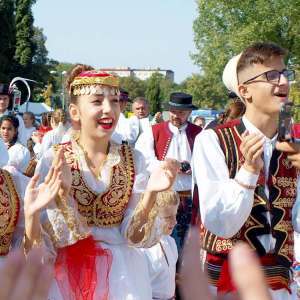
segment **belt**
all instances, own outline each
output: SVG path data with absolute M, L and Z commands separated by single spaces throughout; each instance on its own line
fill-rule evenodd
M 173 297 L 165 299 L 166 298 L 158 298 L 154 297 L 151 299 L 156 300 L 175 300 L 176 299 L 174 295 Z

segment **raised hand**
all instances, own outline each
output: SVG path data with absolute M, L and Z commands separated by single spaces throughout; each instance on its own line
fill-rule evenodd
M 251 134 L 247 131 L 243 133 L 242 137 L 242 141 L 240 147 L 240 149 L 245 159 L 243 166 L 246 170 L 252 173 L 258 174 L 263 167 L 263 161 L 262 157 L 264 141 L 264 137 L 260 134 Z
M 56 155 L 54 161 L 53 159 L 52 167 L 58 168 L 61 174 L 60 176 L 62 183 L 61 182 L 61 187 L 59 191 L 59 196 L 62 198 L 66 198 L 69 194 L 71 188 L 72 180 L 72 175 L 70 167 L 66 162 L 64 154 L 63 149 L 59 149 L 59 150 Z
M 161 192 L 167 190 L 171 188 L 175 180 L 180 168 L 180 165 L 178 161 L 174 159 L 166 159 L 166 160 L 162 162 L 162 164 L 151 173 L 146 190 L 154 192 Z
M 25 201 L 24 199 L 25 204 L 26 214 L 32 215 L 44 208 L 51 202 L 54 201 L 57 196 L 62 184 L 61 175 L 61 171 L 56 167 L 51 167 L 46 177 L 44 182 L 37 187 L 38 175 L 35 175 L 30 181 L 27 187 L 25 195 Z

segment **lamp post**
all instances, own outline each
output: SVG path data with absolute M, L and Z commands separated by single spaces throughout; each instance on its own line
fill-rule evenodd
M 59 75 L 61 80 L 61 94 L 60 92 L 61 97 L 62 109 L 65 110 L 65 96 L 64 81 L 64 77 L 67 73 L 68 72 L 64 70 L 60 72 L 55 70 L 53 70 L 49 72 L 51 73 L 49 74 L 58 75 Z

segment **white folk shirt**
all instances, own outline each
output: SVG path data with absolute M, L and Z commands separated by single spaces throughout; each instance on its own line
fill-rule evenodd
M 168 124 L 169 128 L 173 135 L 167 152 L 165 158 L 170 158 L 175 159 L 181 162 L 186 161 L 190 163 L 192 154 L 186 134 L 187 123 L 178 129 L 169 122 Z M 157 159 L 155 154 L 154 147 L 154 140 L 152 130 L 144 132 L 140 137 L 136 143 L 135 148 L 141 152 L 142 152 L 146 160 L 147 169 L 150 173 L 162 162 Z M 184 191 L 191 190 L 192 184 L 192 180 L 191 175 L 182 174 L 178 174 L 175 182 L 173 187 L 175 191 Z
M 178 257 L 178 252 L 177 247 L 175 241 L 172 237 L 167 235 L 163 235 L 160 242 L 150 248 L 142 249 L 142 251 L 146 256 L 148 264 L 152 290 L 152 299 L 168 299 L 172 298 L 175 294 L 175 285 L 176 265 Z
M 229 172 L 225 160 L 224 154 L 220 146 L 218 138 L 216 134 L 213 130 L 209 129 L 203 131 L 197 136 L 195 141 L 192 162 L 193 181 L 198 185 L 199 199 L 201 199 L 199 204 L 202 222 L 207 229 L 217 235 L 225 238 L 229 238 L 235 235 L 241 228 L 249 217 L 253 206 L 254 196 L 254 190 L 247 189 L 238 184 L 235 180 L 229 178 Z M 270 139 L 265 136 L 264 151 L 264 165 L 266 177 L 269 173 L 269 167 L 272 153 L 275 147 L 276 137 Z M 256 185 L 259 175 L 251 173 L 241 167 L 234 178 L 247 185 Z M 300 216 L 299 179 L 298 177 L 297 188 L 297 197 L 292 212 L 292 219 L 295 232 L 300 232 Z M 276 241 L 269 233 L 258 237 L 268 254 L 274 250 Z M 288 293 L 286 290 L 282 289 L 277 291 L 271 291 L 273 299 L 287 299 Z M 261 133 L 245 116 L 242 119 L 247 130 L 251 133 Z M 266 195 L 269 196 L 269 188 L 265 186 Z M 267 217 L 270 223 L 271 215 L 267 211 Z
M 24 173 L 26 170 L 28 166 L 30 159 L 31 159 L 29 150 L 20 143 L 17 142 L 12 146 L 8 149 L 9 159 L 7 165 L 15 167 L 19 172 Z

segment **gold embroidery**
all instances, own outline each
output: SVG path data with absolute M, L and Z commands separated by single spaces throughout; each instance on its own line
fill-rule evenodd
M 0 255 L 4 255 L 8 254 L 13 234 L 15 230 L 18 219 L 20 207 L 20 200 L 14 184 L 13 180 L 11 176 L 7 171 L 0 169 Z
M 229 239 L 224 239 L 222 240 L 217 240 L 216 244 L 216 248 L 215 248 L 217 252 L 227 251 L 232 249 L 233 245 L 232 241 Z
M 296 188 L 297 184 L 297 180 L 295 178 L 283 177 L 278 177 L 277 179 L 277 183 L 278 187 L 282 187 L 284 188 L 288 187 L 292 188 Z
M 88 225 L 93 226 L 108 227 L 117 226 L 122 222 L 126 208 L 130 198 L 134 181 L 134 164 L 132 151 L 130 147 L 126 145 L 118 146 L 118 154 L 120 157 L 120 161 L 112 167 L 111 177 L 111 181 L 107 191 L 98 195 L 90 189 L 84 180 L 79 167 L 78 159 L 74 153 L 71 144 L 61 145 L 63 147 L 67 163 L 71 165 L 72 181 L 71 196 L 77 201 L 79 213 L 85 218 Z

